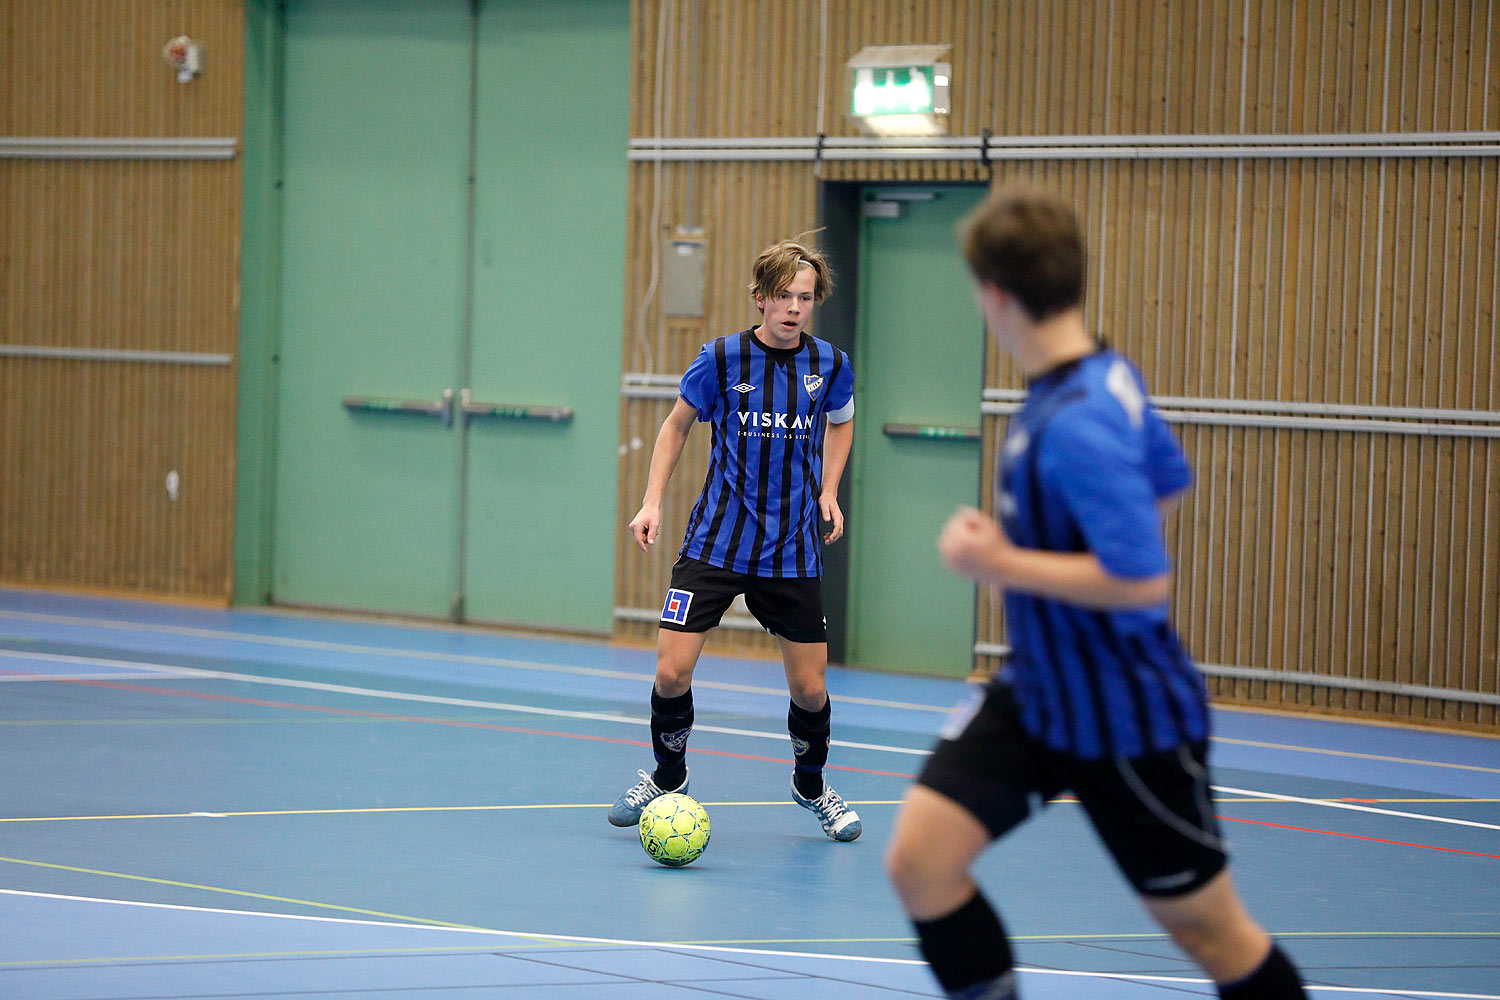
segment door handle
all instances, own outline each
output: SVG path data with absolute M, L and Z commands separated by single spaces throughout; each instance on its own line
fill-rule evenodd
M 575 410 L 571 407 L 559 406 L 523 405 L 473 401 L 470 389 L 466 388 L 459 393 L 459 409 L 466 425 L 470 419 L 487 418 L 565 423 L 572 420 Z
M 890 437 L 964 441 L 980 440 L 981 432 L 979 428 L 951 426 L 888 423 L 883 425 L 883 433 Z
M 446 427 L 451 426 L 453 421 L 453 389 L 444 389 L 437 400 L 407 399 L 386 397 L 344 396 L 341 405 L 352 412 L 407 414 L 435 417 Z

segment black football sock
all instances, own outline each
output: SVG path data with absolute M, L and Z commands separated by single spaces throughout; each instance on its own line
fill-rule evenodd
M 811 712 L 799 707 L 794 701 L 790 702 L 787 723 L 794 750 L 794 766 L 793 781 L 798 793 L 806 798 L 815 799 L 824 791 L 822 772 L 827 760 L 831 731 L 831 699 L 826 699 L 820 711 Z
M 1273 941 L 1271 951 L 1256 970 L 1235 983 L 1217 985 L 1219 996 L 1224 1000 L 1308 1000 L 1297 968 Z
M 664 698 L 653 689 L 651 699 L 651 730 L 653 751 L 657 765 L 653 777 L 657 787 L 669 792 L 680 787 L 685 779 L 687 772 L 685 761 L 686 746 L 693 726 L 694 715 L 691 689 L 674 698 Z
M 922 953 L 946 994 L 955 1000 L 1015 1000 L 1016 994 L 1012 952 L 1001 920 L 978 891 L 969 900 L 952 913 L 929 921 L 913 921 Z

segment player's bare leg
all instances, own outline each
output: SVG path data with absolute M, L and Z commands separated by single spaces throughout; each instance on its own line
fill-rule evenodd
M 919 784 L 910 787 L 898 816 L 885 861 L 888 876 L 917 932 L 923 954 L 948 996 L 975 995 L 998 998 L 1014 998 L 1015 988 L 1012 951 L 1003 925 L 970 876 L 970 865 L 992 840 L 989 830 L 971 813 L 946 796 Z
M 922 785 L 913 785 L 907 792 L 895 824 L 885 861 L 889 878 L 908 916 L 917 921 L 932 920 L 957 910 L 974 895 L 977 889 L 969 873 L 970 864 L 992 842 L 988 830 L 968 811 L 944 795 Z
M 657 665 L 654 687 L 655 692 L 663 698 L 676 698 L 688 692 L 696 665 L 706 643 L 708 632 L 697 633 L 681 632 L 668 629 L 658 629 Z
M 1271 938 L 1251 918 L 1234 889 L 1229 870 L 1225 869 L 1199 889 L 1180 897 L 1142 897 L 1145 906 L 1155 920 L 1192 959 L 1217 983 L 1231 983 L 1245 978 L 1264 962 L 1272 947 Z
M 819 712 L 828 702 L 826 683 L 827 657 L 828 648 L 827 643 L 796 643 L 777 637 L 783 661 L 789 693 L 793 702 L 801 708 L 809 712 Z

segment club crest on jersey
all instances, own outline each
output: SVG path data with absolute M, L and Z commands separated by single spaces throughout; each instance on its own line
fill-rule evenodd
M 685 625 L 693 596 L 692 592 L 669 588 L 661 616 L 662 621 L 680 625 Z
M 823 376 L 812 374 L 805 374 L 803 377 L 804 386 L 810 399 L 815 399 L 823 384 Z

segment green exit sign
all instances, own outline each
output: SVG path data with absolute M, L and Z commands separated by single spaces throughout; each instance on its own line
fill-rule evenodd
M 949 86 L 949 67 L 945 64 L 929 64 L 918 66 L 883 67 L 863 67 L 855 69 L 852 91 L 851 113 L 857 116 L 900 114 L 948 114 L 947 101 Z
M 849 116 L 865 133 L 882 136 L 930 136 L 946 134 L 950 111 L 951 65 L 945 60 L 951 45 L 903 45 L 899 46 L 867 46 L 847 62 L 849 85 Z

